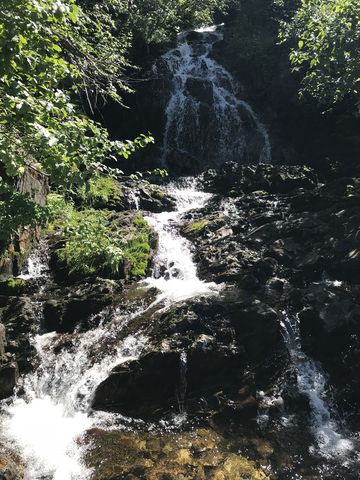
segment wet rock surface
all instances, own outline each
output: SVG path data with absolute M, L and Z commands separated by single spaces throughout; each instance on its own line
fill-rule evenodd
M 51 276 L 0 285 L 0 378 L 0 396 L 6 397 L 12 393 L 17 379 L 17 367 L 22 374 L 34 370 L 37 360 L 31 337 L 39 333 L 52 332 L 54 340 L 48 351 L 53 362 L 58 357 L 75 354 L 85 335 L 103 333 L 90 344 L 86 352 L 89 369 L 109 355 L 113 356 L 110 373 L 103 373 L 92 391 L 92 415 L 109 412 L 127 420 L 125 431 L 94 429 L 85 436 L 87 462 L 94 470 L 93 479 L 190 479 L 230 480 L 272 478 L 282 480 L 292 480 L 295 474 L 307 480 L 358 480 L 350 461 L 345 466 L 318 453 L 311 399 L 299 382 L 299 368 L 311 359 L 329 383 L 317 398 L 331 398 L 331 405 L 324 415 L 340 415 L 348 431 L 355 433 L 360 429 L 360 386 L 358 372 L 360 365 L 360 290 L 358 277 L 360 212 L 360 182 L 355 178 L 340 178 L 319 185 L 315 173 L 307 167 L 245 166 L 231 164 L 205 173 L 198 181 L 212 196 L 203 208 L 188 211 L 168 225 L 190 241 L 199 277 L 220 287 L 214 294 L 170 303 L 159 299 L 157 290 L 144 285 L 97 277 L 68 281 Z M 302 353 L 296 359 L 286 329 L 285 317 L 295 319 L 299 330 L 294 332 Z M 158 204 L 152 211 L 169 210 L 171 205 Z M 131 348 L 140 338 L 139 347 L 133 356 Z M 120 361 L 116 361 L 120 345 L 124 345 Z
M 91 480 L 108 480 L 115 478 L 153 480 L 191 480 L 195 478 L 201 480 L 241 480 L 245 479 L 262 480 L 269 478 L 264 469 L 260 467 L 260 462 L 251 461 L 237 452 L 230 442 L 226 442 L 220 435 L 210 429 L 196 429 L 192 432 L 156 434 L 143 434 L 96 430 L 88 433 L 88 439 L 92 442 L 86 458 L 89 467 L 96 467 Z M 265 458 L 272 450 L 264 443 L 259 442 L 258 446 Z
M 171 211 L 175 209 L 175 200 L 166 190 L 163 186 L 150 183 L 149 181 L 137 179 L 132 180 L 128 179 L 120 183 L 118 195 L 114 196 L 110 196 L 107 200 L 97 199 L 94 204 L 94 208 L 114 210 L 119 212 L 133 210 L 139 210 L 156 213 L 164 211 Z
M 47 298 L 43 304 L 43 315 L 41 327 L 47 332 L 55 331 L 59 333 L 71 333 L 76 329 L 81 332 L 97 326 L 100 320 L 97 315 L 107 307 L 115 303 L 117 299 L 123 290 L 123 286 L 121 282 L 98 278 L 85 281 L 79 282 L 70 287 L 61 288 L 54 286 L 54 288 L 46 293 Z
M 28 297 L 11 297 L 2 310 L 0 314 L 0 318 L 6 330 L 6 337 L 7 341 L 5 349 L 8 354 L 14 356 L 19 367 L 20 373 L 27 373 L 33 366 L 35 351 L 31 343 L 31 338 L 39 329 L 39 313 L 41 306 Z
M 23 480 L 24 478 L 25 468 L 17 454 L 10 451 L 7 447 L 0 443 L 0 480 Z
M 115 368 L 109 378 L 102 383 L 95 392 L 93 407 L 117 412 L 130 416 L 152 421 L 176 413 L 186 412 L 190 415 L 206 418 L 214 417 L 228 421 L 235 416 L 249 422 L 257 416 L 256 390 L 267 390 L 280 376 L 285 374 L 288 364 L 288 353 L 281 334 L 277 313 L 271 308 L 255 300 L 240 302 L 203 299 L 172 308 L 161 316 L 155 324 L 147 328 L 146 333 L 152 344 L 138 360 L 130 361 Z M 137 398 L 142 398 L 143 402 L 136 402 Z
M 360 223 L 360 201 L 359 178 L 339 178 L 326 184 L 317 184 L 315 173 L 306 167 L 280 167 L 264 165 L 253 167 L 231 164 L 223 166 L 218 173 L 212 170 L 204 174 L 203 186 L 216 194 L 203 211 L 191 213 L 184 218 L 182 231 L 195 245 L 194 252 L 200 276 L 209 281 L 230 282 L 279 310 L 284 309 L 294 315 L 299 313 L 303 347 L 313 358 L 321 361 L 336 386 L 336 396 L 344 412 L 351 403 L 352 419 L 357 429 L 359 422 L 358 418 L 359 405 L 355 398 L 360 398 L 358 377 L 354 373 L 359 346 L 360 304 L 358 269 L 359 251 L 358 234 Z

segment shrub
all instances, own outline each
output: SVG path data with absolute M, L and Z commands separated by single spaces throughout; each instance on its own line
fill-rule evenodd
M 151 253 L 150 240 L 151 229 L 139 213 L 134 217 L 127 214 L 114 214 L 105 210 L 96 210 L 89 208 L 78 210 L 70 203 L 66 202 L 61 195 L 50 194 L 48 207 L 52 220 L 49 232 L 60 231 L 60 235 L 63 242 L 57 253 L 58 258 L 66 267 L 70 274 L 85 276 L 99 274 L 112 277 L 117 277 L 121 275 L 126 277 L 137 278 L 145 275 Z M 121 272 L 121 267 L 125 265 L 129 268 Z

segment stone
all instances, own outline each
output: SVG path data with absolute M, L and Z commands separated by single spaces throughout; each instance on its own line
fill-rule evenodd
M 13 451 L 9 451 L 8 447 L 0 443 L 0 480 L 23 480 L 25 477 L 25 468 L 17 454 Z
M 119 411 L 126 415 L 146 419 L 160 418 L 166 413 L 176 408 L 177 400 L 176 396 L 180 373 L 180 354 L 175 352 L 159 352 L 153 351 L 137 361 L 131 361 L 116 367 L 107 379 L 99 385 L 95 392 L 92 407 L 97 410 Z
M 17 364 L 15 362 L 11 362 L 0 366 L 0 400 L 9 397 L 14 393 L 14 389 L 18 380 L 19 372 Z
M 41 311 L 41 307 L 34 302 L 28 297 L 13 297 L 8 305 L 3 311 L 0 318 L 6 329 L 7 344 L 6 351 L 14 355 L 19 368 L 21 374 L 27 372 L 32 369 L 35 358 L 35 350 L 31 342 L 31 336 L 40 330 Z
M 190 415 L 207 418 L 216 415 L 219 421 L 230 421 L 231 417 L 248 421 L 256 417 L 256 401 L 254 391 L 258 388 L 267 388 L 269 379 L 281 376 L 288 363 L 288 353 L 281 334 L 277 313 L 268 306 L 260 303 L 208 301 L 199 302 L 192 301 L 181 306 L 175 306 L 167 312 L 154 324 L 148 327 L 149 347 L 137 360 L 131 360 L 116 367 L 108 377 L 96 389 L 92 405 L 93 409 L 114 411 L 133 417 L 154 421 L 185 410 Z M 247 378 L 246 371 L 253 367 L 253 375 L 251 379 Z
M 195 428 L 190 431 L 171 433 L 166 432 L 156 433 L 130 432 L 93 430 L 88 433 L 85 440 L 89 446 L 86 450 L 86 464 L 91 468 L 95 469 L 91 480 L 111 480 L 118 478 L 152 480 L 206 480 L 244 480 L 248 478 L 255 480 L 264 480 L 268 477 L 258 464 L 239 454 L 232 453 L 227 443 L 221 435 L 208 428 Z

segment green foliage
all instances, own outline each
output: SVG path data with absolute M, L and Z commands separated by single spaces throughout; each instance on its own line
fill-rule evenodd
M 74 211 L 68 221 L 62 234 L 65 240 L 65 246 L 59 252 L 59 259 L 69 267 L 70 273 L 77 273 L 83 275 L 91 275 L 102 272 L 106 274 L 115 275 L 119 272 L 120 265 L 124 254 L 123 249 L 119 247 L 120 241 L 119 232 L 114 229 L 109 228 L 108 215 L 106 212 L 87 209 L 82 211 Z
M 78 0 L 79 7 L 76 28 L 72 30 L 69 36 L 61 39 L 61 46 L 66 52 L 67 57 L 81 74 L 82 88 L 85 92 L 86 99 L 91 109 L 96 106 L 99 98 L 110 98 L 122 104 L 121 93 L 131 91 L 125 78 L 124 69 L 128 67 L 127 53 L 131 42 L 131 35 L 124 14 L 129 4 L 124 0 Z
M 85 275 L 92 275 L 98 272 L 113 275 L 117 275 L 123 256 L 123 249 L 117 246 L 121 244 L 121 238 L 119 232 L 109 226 L 108 216 L 108 212 L 86 209 L 79 211 L 74 208 L 71 204 L 66 202 L 61 195 L 49 195 L 49 214 L 54 218 L 50 229 L 61 229 L 61 236 L 64 241 L 64 245 L 58 252 L 59 259 L 68 267 L 70 273 Z
M 147 44 L 153 44 L 165 42 L 169 42 L 175 35 L 181 31 L 188 29 L 211 24 L 216 11 L 225 9 L 227 2 L 226 0 L 134 0 L 129 6 L 129 23 L 134 34 L 142 39 Z
M 20 193 L 15 191 L 5 195 L 3 195 L 0 201 L 0 240 L 6 244 L 11 238 L 19 233 L 19 231 L 25 227 L 33 228 L 37 225 L 45 225 L 47 221 L 47 211 L 33 202 L 29 195 Z
M 149 240 L 151 229 L 141 215 L 134 217 L 129 217 L 125 223 L 118 222 L 117 217 L 113 217 L 111 213 L 107 211 L 88 208 L 81 210 L 76 210 L 72 204 L 65 201 L 61 195 L 51 194 L 49 198 L 49 214 L 52 218 L 49 231 L 59 230 L 63 243 L 57 253 L 59 259 L 67 268 L 70 273 L 83 276 L 88 276 L 99 274 L 110 277 L 119 277 L 121 266 L 128 265 L 124 275 L 137 278 L 145 275 L 149 260 L 151 250 Z
M 24 292 L 26 285 L 26 284 L 25 280 L 16 278 L 11 278 L 6 281 L 2 283 L 0 287 L 3 294 L 11 296 L 15 296 L 22 295 Z
M 103 203 L 107 203 L 111 199 L 115 201 L 120 199 L 121 193 L 121 188 L 119 184 L 113 177 L 109 176 L 96 175 L 90 179 L 88 183 L 79 189 L 79 195 L 83 203 L 86 204 L 92 205 L 100 200 Z
M 317 98 L 320 102 L 328 104 L 338 102 L 347 95 L 351 94 L 359 101 L 360 63 L 359 38 L 360 32 L 360 2 L 356 0 L 302 0 L 300 7 L 291 21 L 283 24 L 281 34 L 281 41 L 290 41 L 292 45 L 290 57 L 294 70 L 301 70 L 304 74 L 302 93 L 307 92 Z
M 3 0 L 0 22 L 0 98 L 2 106 L 0 110 L 0 170 L 2 174 L 2 185 L 6 184 L 6 195 L 0 206 L 0 214 L 3 221 L 2 236 L 15 232 L 21 227 L 32 226 L 45 217 L 29 197 L 21 196 L 14 187 L 17 178 L 23 174 L 29 164 L 48 174 L 51 182 L 65 190 L 83 185 L 97 172 L 109 172 L 103 163 L 106 158 L 119 159 L 124 158 L 153 140 L 150 136 L 142 135 L 133 141 L 111 141 L 107 130 L 84 114 L 76 103 L 85 89 L 88 99 L 89 93 L 107 95 L 120 101 L 119 88 L 126 88 L 121 79 L 120 73 L 126 64 L 123 55 L 128 43 L 123 44 L 124 36 L 114 37 L 116 15 L 113 19 L 108 11 L 111 5 L 120 3 L 116 1 L 93 3 L 83 10 L 72 0 Z
M 140 230 L 133 238 L 125 248 L 124 253 L 125 258 L 129 261 L 130 265 L 130 274 L 131 278 L 137 278 L 145 276 L 148 267 L 151 250 L 149 242 L 149 235 L 147 229 L 144 231 Z

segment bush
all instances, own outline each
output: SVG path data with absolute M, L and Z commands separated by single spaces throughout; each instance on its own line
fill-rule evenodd
M 82 203 L 93 206 L 98 204 L 105 205 L 109 200 L 116 201 L 120 199 L 121 195 L 121 188 L 119 184 L 115 179 L 110 176 L 101 176 L 97 175 L 90 179 L 87 185 L 82 186 L 79 190 L 79 196 Z
M 123 213 L 115 214 L 105 210 L 96 210 L 89 208 L 78 210 L 71 204 L 65 201 L 62 196 L 51 194 L 49 198 L 49 211 L 53 218 L 49 232 L 59 231 L 62 242 L 61 246 L 57 251 L 57 256 L 61 263 L 65 265 L 70 274 L 84 276 L 90 276 L 100 274 L 110 277 L 138 278 L 145 275 L 149 261 L 151 251 L 149 239 L 150 240 L 151 229 L 141 215 L 137 213 L 136 216 Z

